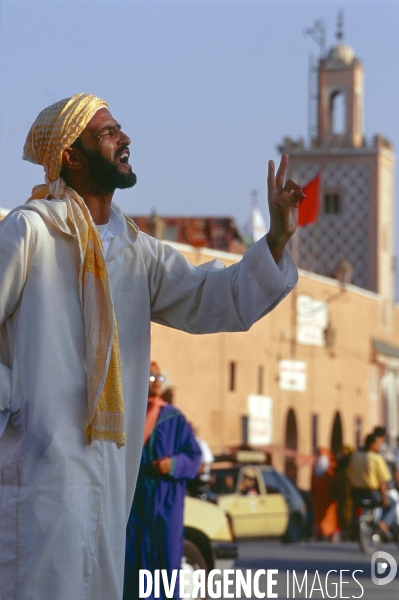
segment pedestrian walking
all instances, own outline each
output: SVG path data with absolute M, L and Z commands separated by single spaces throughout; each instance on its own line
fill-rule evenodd
M 333 542 L 337 541 L 339 531 L 337 509 L 337 501 L 333 495 L 333 482 L 336 466 L 336 461 L 332 452 L 326 448 L 319 448 L 317 454 L 312 474 L 311 487 L 313 510 L 313 516 L 314 522 L 313 533 L 316 539 L 328 539 Z
M 343 445 L 337 457 L 337 465 L 334 474 L 332 484 L 332 497 L 337 501 L 337 507 L 338 525 L 341 537 L 345 539 L 352 539 L 353 535 L 352 527 L 353 519 L 353 506 L 351 485 L 349 479 L 349 466 L 350 458 L 354 451 L 352 447 L 348 445 Z
M 126 545 L 125 578 L 123 600 L 136 600 L 139 596 L 139 569 L 147 569 L 153 574 L 157 568 L 166 570 L 170 582 L 174 569 L 180 569 L 183 555 L 184 533 L 183 521 L 184 503 L 187 479 L 192 479 L 196 476 L 201 460 L 202 454 L 191 426 L 183 415 L 177 408 L 166 403 L 161 397 L 163 377 L 159 365 L 151 361 L 148 403 L 147 408 L 143 449 L 135 494 L 127 526 Z M 177 586 L 173 598 L 181 599 Z M 167 598 L 161 585 L 161 599 Z M 154 594 L 147 597 L 153 600 Z

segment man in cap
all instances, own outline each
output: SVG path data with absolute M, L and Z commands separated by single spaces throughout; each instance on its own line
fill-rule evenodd
M 24 148 L 24 158 L 45 168 L 46 183 L 35 187 L 27 204 L 10 212 L 0 225 L 0 522 L 0 597 L 9 600 L 116 600 L 122 597 L 126 527 L 140 461 L 147 400 L 151 321 L 193 333 L 245 330 L 277 305 L 295 285 L 298 275 L 285 246 L 297 225 L 297 206 L 304 193 L 293 181 L 283 182 L 288 158 L 284 155 L 275 177 L 273 162 L 269 163 L 268 189 L 271 226 L 268 236 L 252 246 L 240 262 L 226 269 L 219 261 L 193 268 L 176 250 L 145 235 L 112 202 L 114 189 L 134 186 L 136 178 L 129 163 L 129 140 L 103 100 L 88 94 L 79 94 L 50 106 L 39 114 L 29 133 Z

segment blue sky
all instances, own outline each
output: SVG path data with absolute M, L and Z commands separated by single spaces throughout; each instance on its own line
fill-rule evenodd
M 399 0 L 111 0 L 47 0 L 1 0 L 1 164 L 0 202 L 3 207 L 13 207 L 25 202 L 33 185 L 43 181 L 42 168 L 21 161 L 22 147 L 29 127 L 40 110 L 51 103 L 79 92 L 91 92 L 107 100 L 112 112 L 132 139 L 132 163 L 139 179 L 134 189 L 117 192 L 116 199 L 126 213 L 145 214 L 155 208 L 159 213 L 194 215 L 232 215 L 242 226 L 249 217 L 252 189 L 258 190 L 260 208 L 266 213 L 266 171 L 268 158 L 279 159 L 276 147 L 285 135 L 307 138 L 308 125 L 307 96 L 309 54 L 318 55 L 318 47 L 303 31 L 318 19 L 323 20 L 327 30 L 327 47 L 333 45 L 338 10 L 344 8 L 344 42 L 353 47 L 365 69 L 365 135 L 369 138 L 379 132 L 399 147 L 399 94 L 397 29 L 399 24 Z

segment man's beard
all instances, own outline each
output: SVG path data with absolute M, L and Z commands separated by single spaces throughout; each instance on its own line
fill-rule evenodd
M 135 173 L 132 171 L 125 173 L 120 172 L 116 163 L 106 158 L 97 150 L 92 151 L 82 147 L 81 149 L 87 160 L 88 170 L 90 175 L 95 183 L 98 192 L 103 193 L 112 193 L 116 188 L 123 189 L 129 188 L 134 186 L 137 179 Z

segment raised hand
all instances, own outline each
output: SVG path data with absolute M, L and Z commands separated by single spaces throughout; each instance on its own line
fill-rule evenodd
M 283 153 L 276 176 L 274 163 L 271 159 L 268 164 L 268 200 L 270 216 L 270 229 L 266 237 L 271 253 L 277 263 L 282 254 L 287 243 L 297 228 L 298 220 L 298 207 L 300 202 L 305 196 L 303 190 L 293 180 L 287 180 L 284 185 L 284 179 L 288 164 L 288 155 Z

